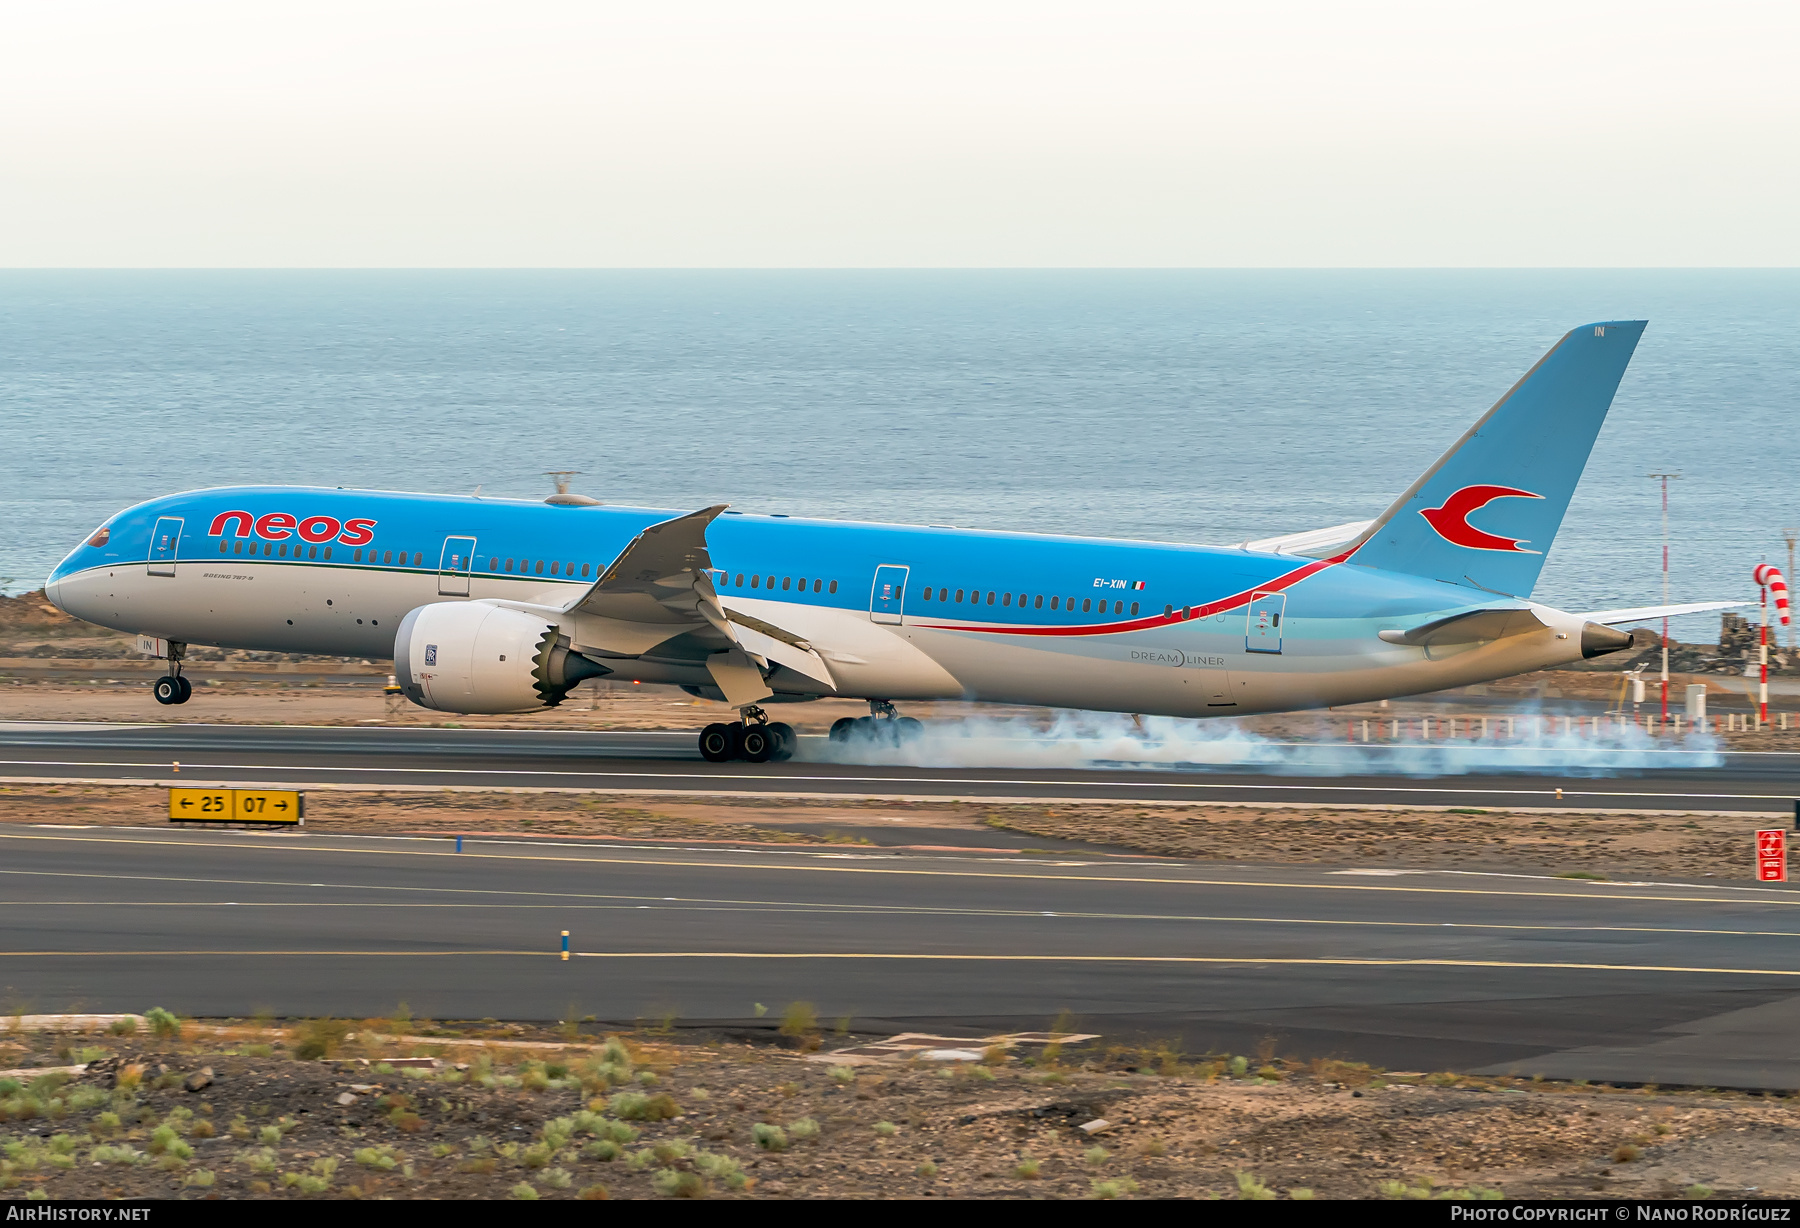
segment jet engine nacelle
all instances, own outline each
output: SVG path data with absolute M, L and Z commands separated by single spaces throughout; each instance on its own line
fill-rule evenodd
M 479 602 L 444 602 L 420 606 L 405 616 L 397 633 L 395 652 L 396 682 L 410 701 L 429 709 L 462 714 L 497 714 L 527 712 L 557 706 L 577 682 L 612 672 L 568 648 L 570 641 L 555 625 L 534 614 Z

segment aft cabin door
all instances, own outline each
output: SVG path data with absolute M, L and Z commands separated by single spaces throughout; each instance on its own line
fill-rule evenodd
M 174 576 L 183 519 L 165 517 L 157 519 L 153 532 L 147 559 L 147 574 L 154 576 Z
M 472 537 L 448 537 L 445 541 L 441 560 L 438 591 L 440 595 L 457 596 L 468 596 L 470 589 L 469 577 L 473 567 L 476 539 Z
M 871 619 L 876 623 L 899 625 L 903 622 L 904 593 L 909 571 L 909 567 L 896 565 L 884 565 L 877 568 L 871 596 Z
M 1246 652 L 1278 654 L 1282 651 L 1282 622 L 1285 604 L 1285 593 L 1253 592 L 1248 609 L 1248 622 L 1246 636 Z

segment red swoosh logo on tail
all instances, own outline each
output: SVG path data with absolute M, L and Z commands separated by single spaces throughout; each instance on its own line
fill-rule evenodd
M 1530 539 L 1512 539 L 1485 532 L 1469 524 L 1466 517 L 1497 499 L 1512 497 L 1539 499 L 1544 497 L 1525 490 L 1495 485 L 1472 485 L 1460 489 L 1450 495 L 1440 507 L 1420 510 L 1421 514 L 1441 537 L 1453 544 L 1473 549 L 1537 554 L 1542 552 L 1523 549 L 1522 542 Z

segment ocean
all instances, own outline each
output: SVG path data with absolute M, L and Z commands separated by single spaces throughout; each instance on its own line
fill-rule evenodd
M 1672 469 L 1673 598 L 1751 599 L 1757 561 L 1787 562 L 1782 527 L 1795 525 L 1792 437 L 1800 364 L 1800 271 L 0 271 L 0 419 L 6 426 L 0 506 L 0 574 L 9 593 L 36 587 L 57 559 L 116 509 L 157 494 L 212 485 L 271 482 L 541 497 L 553 491 L 545 470 L 579 470 L 572 489 L 603 500 L 688 510 L 723 500 L 750 511 L 1220 544 L 1374 516 L 1571 327 L 1602 318 L 1650 320 L 1534 596 L 1572 611 L 1660 602 L 1658 488 L 1645 474 Z M 1678 638 L 1714 639 L 1716 615 L 1676 621 Z

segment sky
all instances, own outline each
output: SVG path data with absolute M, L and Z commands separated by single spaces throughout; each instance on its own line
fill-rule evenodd
M 1505 267 L 1796 266 L 1800 250 L 1800 6 L 1792 3 L 1313 3 L 968 0 L 715 2 L 288 0 L 0 0 L 0 267 Z

